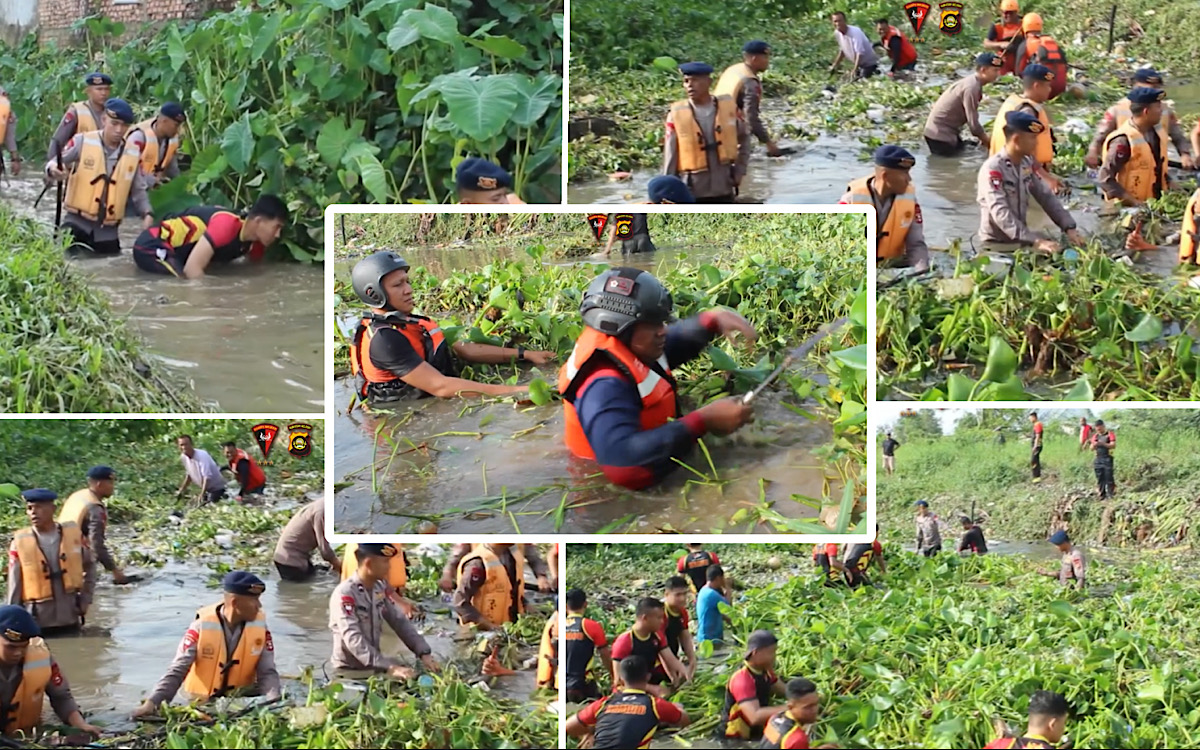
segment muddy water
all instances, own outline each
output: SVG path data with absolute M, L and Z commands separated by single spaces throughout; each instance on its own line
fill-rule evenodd
M 97 286 L 111 297 L 114 314 L 128 316 L 159 362 L 159 369 L 168 368 L 174 377 L 190 381 L 201 398 L 223 412 L 313 412 L 323 409 L 323 268 L 320 264 L 276 263 L 248 265 L 239 263 L 196 281 L 186 281 L 150 274 L 137 269 L 129 254 L 141 222 L 126 222 L 121 227 L 123 254 L 114 258 L 83 258 L 72 261 L 77 269 L 92 276 Z M 47 191 L 35 213 L 32 205 L 42 189 L 41 178 L 24 176 L 0 184 L 0 195 L 14 209 L 52 226 L 55 212 L 54 190 Z

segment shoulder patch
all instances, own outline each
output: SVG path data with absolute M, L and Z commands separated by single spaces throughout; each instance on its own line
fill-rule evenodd
M 921 210 L 919 203 L 915 205 L 915 209 L 914 222 L 918 224 L 922 224 L 923 220 Z
M 1124 143 L 1117 143 L 1115 147 L 1115 154 L 1120 158 L 1129 158 L 1131 151 L 1130 147 L 1127 142 Z
M 65 114 L 63 118 L 63 123 L 71 123 L 75 122 L 76 116 L 73 109 L 69 109 Z
M 1002 186 L 1003 180 L 1002 173 L 997 170 L 991 170 L 989 173 L 989 181 L 993 190 L 1000 190 Z
M 341 606 L 344 614 L 349 617 L 353 617 L 355 610 L 355 599 L 351 596 L 343 596 L 341 599 Z
M 61 687 L 64 681 L 64 679 L 57 662 L 51 662 L 51 683 L 56 687 Z
M 273 640 L 271 634 L 268 629 L 266 633 L 265 644 L 266 651 L 273 652 Z
M 180 646 L 180 653 L 183 653 L 187 651 L 198 643 L 198 633 L 195 629 L 189 628 L 186 632 Z

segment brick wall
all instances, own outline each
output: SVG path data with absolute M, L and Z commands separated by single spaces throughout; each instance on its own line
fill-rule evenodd
M 72 42 L 70 27 L 80 18 L 100 14 L 126 25 L 127 33 L 135 32 L 144 24 L 187 18 L 196 18 L 211 10 L 231 9 L 237 0 L 118 0 L 38 0 L 38 14 L 39 38 L 44 42 L 52 39 L 61 44 Z

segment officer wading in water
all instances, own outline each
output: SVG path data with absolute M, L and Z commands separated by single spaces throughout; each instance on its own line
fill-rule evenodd
M 74 521 L 55 522 L 55 493 L 46 489 L 30 489 L 22 493 L 31 526 L 17 531 L 10 546 L 7 604 L 23 606 L 33 617 L 43 632 L 50 633 L 76 632 L 82 624 L 93 599 L 95 583 L 95 561 L 78 525 Z
M 68 141 L 61 154 L 61 160 L 54 154 L 45 166 L 45 174 L 53 181 L 66 181 L 63 224 L 73 239 L 72 246 L 100 255 L 118 254 L 121 250 L 118 229 L 129 207 L 142 219 L 143 228 L 149 228 L 154 222 L 144 177 L 140 171 L 141 153 L 137 146 L 126 142 L 125 135 L 134 118 L 133 110 L 125 100 L 114 98 L 106 100 L 104 113 L 98 130 L 81 130 Z
M 232 571 L 223 578 L 224 599 L 199 610 L 187 631 L 168 670 L 156 685 L 150 696 L 132 713 L 136 719 L 156 713 L 162 703 L 171 701 L 181 687 L 190 698 L 205 701 L 226 696 L 232 692 L 260 694 L 268 701 L 281 697 L 281 683 L 275 664 L 273 644 L 260 601 L 266 585 L 256 576 L 244 571 Z
M 746 172 L 750 149 L 749 130 L 738 114 L 738 104 L 731 95 L 711 95 L 713 67 L 704 63 L 692 62 L 679 65 L 687 98 L 673 103 L 666 119 L 663 174 L 679 176 L 696 200 L 696 204 L 733 203 Z
M 266 478 L 265 474 L 252 457 L 243 450 L 239 449 L 234 441 L 229 441 L 223 444 L 223 452 L 226 459 L 229 463 L 229 470 L 238 478 L 239 490 L 234 499 L 238 502 L 246 502 L 251 500 L 250 495 L 262 495 L 266 485 Z
M 167 215 L 158 225 L 146 228 L 135 241 L 133 255 L 137 267 L 148 272 L 192 279 L 202 278 L 212 264 L 226 265 L 244 256 L 255 262 L 262 260 L 266 252 L 280 237 L 289 219 L 289 211 L 285 203 L 276 195 L 262 194 L 246 213 L 239 213 L 220 206 L 196 206 L 181 212 Z
M 288 522 L 280 535 L 273 557 L 274 564 L 283 580 L 298 582 L 308 580 L 314 576 L 318 570 L 311 558 L 313 550 L 318 551 L 322 559 L 330 566 L 328 570 L 339 570 L 341 563 L 325 535 L 325 503 L 322 497 L 302 507 Z
M 571 355 L 559 373 L 558 386 L 564 405 L 566 445 L 574 457 L 596 461 L 610 482 L 632 489 L 642 489 L 657 483 L 678 465 L 671 458 L 683 456 L 704 433 L 730 434 L 752 420 L 754 410 L 739 397 L 723 398 L 681 417 L 676 401 L 676 381 L 671 370 L 699 356 L 716 336 L 738 332 L 751 341 L 757 337 L 753 327 L 737 312 L 720 309 L 707 311 L 694 318 L 671 324 L 673 304 L 670 293 L 651 273 L 621 266 L 607 271 L 593 281 L 585 292 L 580 309 L 585 327 Z
M 181 142 L 179 131 L 186 119 L 186 114 L 180 103 L 168 102 L 163 104 L 157 116 L 139 123 L 129 130 L 125 140 L 138 148 L 142 155 L 141 170 L 148 188 L 169 182 L 180 174 L 177 157 Z
M 64 151 L 72 138 L 78 134 L 101 130 L 107 102 L 111 94 L 112 78 L 106 74 L 99 72 L 93 72 L 84 77 L 85 99 L 71 104 L 63 116 L 50 141 L 46 155 L 47 161 L 53 161 L 60 152 Z
M 1031 158 L 1033 171 L 1055 193 L 1060 192 L 1064 184 L 1057 177 L 1048 171 L 1055 153 L 1051 122 L 1045 106 L 1050 97 L 1053 74 L 1048 68 L 1039 64 L 1031 64 L 1025 68 L 1022 78 L 1024 88 L 1023 93 L 1010 95 L 1001 106 L 992 125 L 992 131 L 989 141 L 989 156 L 997 157 L 1008 141 L 1006 130 L 1009 126 L 1007 116 L 1011 112 L 1025 112 L 1037 119 L 1040 127 L 1024 131 L 1034 134 L 1035 138 L 1029 139 L 1029 148 L 1023 152 Z
M 928 251 L 923 232 L 923 220 L 910 175 L 910 169 L 915 163 L 914 155 L 899 146 L 885 145 L 878 148 L 874 153 L 875 174 L 854 180 L 847 187 L 847 192 L 839 199 L 839 204 L 873 205 L 877 213 L 877 240 L 876 257 L 877 265 L 912 267 L 916 271 L 926 271 L 929 263 Z
M 1099 167 L 1101 151 L 1108 136 L 1127 122 L 1132 116 L 1130 97 L 1127 96 L 1108 108 L 1097 128 L 1085 159 L 1087 166 L 1094 168 Z M 1190 170 L 1195 167 L 1191 147 L 1175 113 L 1166 103 L 1162 101 L 1162 120 L 1166 124 L 1169 137 L 1179 154 L 1182 168 Z M 1140 68 L 1133 74 L 1134 88 L 1148 88 L 1163 91 L 1163 76 L 1153 68 Z
M 10 99 L 6 91 L 0 88 L 0 142 L 10 155 L 10 163 L 13 175 L 16 176 L 20 174 L 22 162 L 17 149 L 16 136 L 16 126 L 18 119 L 12 108 Z M 4 169 L 3 159 L 0 156 L 0 174 Z
M 493 543 L 475 544 L 472 550 L 466 553 L 458 564 L 457 581 L 451 602 L 461 624 L 473 626 L 481 630 L 494 630 L 509 622 L 514 622 L 525 610 L 525 592 L 524 571 L 526 564 L 525 549 L 528 545 Z M 551 591 L 546 563 L 538 556 L 527 561 L 536 576 L 539 590 L 546 593 Z
M 1001 74 L 1002 58 L 992 53 L 985 52 L 974 58 L 975 72 L 971 75 L 956 81 L 941 94 L 931 109 L 926 121 L 923 136 L 932 153 L 941 156 L 955 156 L 969 143 L 961 137 L 960 132 L 964 124 L 984 149 L 990 149 L 990 137 L 979 121 L 979 106 L 982 98 L 984 85 L 994 82 Z
M 350 347 L 351 370 L 358 380 L 358 395 L 362 400 L 379 403 L 426 396 L 445 398 L 473 395 L 504 396 L 527 392 L 527 387 L 478 383 L 458 378 L 454 357 L 473 363 L 505 364 L 515 361 L 528 361 L 541 367 L 555 358 L 554 352 L 528 351 L 522 346 L 511 348 L 460 341 L 448 346 L 440 327 L 432 319 L 414 314 L 413 289 L 408 277 L 409 263 L 391 251 L 378 251 L 355 265 L 351 273 L 353 290 L 371 309 L 365 313 L 353 331 Z
M 1167 170 L 1168 162 L 1168 135 L 1163 119 L 1163 101 L 1166 92 L 1148 87 L 1140 87 L 1132 90 L 1128 96 L 1130 117 L 1119 127 L 1105 137 L 1102 155 L 1102 163 L 1098 176 L 1101 188 L 1106 198 L 1119 201 L 1126 206 L 1142 206 L 1150 199 L 1159 197 L 1170 187 Z
M 87 488 L 79 490 L 69 496 L 59 513 L 57 521 L 61 524 L 71 522 L 77 524 L 97 561 L 113 574 L 113 583 L 122 584 L 128 580 L 122 570 L 116 564 L 106 545 L 107 515 L 105 501 L 115 493 L 116 472 L 109 466 L 94 466 L 87 473 Z
M 723 71 L 718 81 L 715 91 L 717 97 L 728 95 L 733 98 L 752 135 L 767 146 L 767 156 L 781 156 L 783 152 L 771 137 L 761 118 L 761 107 L 763 96 L 762 84 L 759 76 L 769 68 L 770 47 L 765 41 L 756 40 L 745 43 L 743 47 L 743 61 L 730 67 Z

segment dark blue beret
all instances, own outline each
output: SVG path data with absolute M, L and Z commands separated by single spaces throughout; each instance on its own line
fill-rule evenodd
M 1161 86 L 1163 83 L 1163 77 L 1159 72 L 1152 68 L 1142 68 L 1135 71 L 1133 78 L 1134 82 L 1149 84 L 1155 86 Z
M 928 507 L 929 503 L 925 500 L 918 500 L 914 505 L 919 506 Z
M 160 112 L 163 116 L 179 122 L 184 122 L 186 119 L 186 114 L 183 108 L 179 103 L 173 102 L 167 102 L 161 107 Z
M 875 164 L 888 168 L 909 169 L 915 164 L 915 157 L 908 151 L 901 147 L 893 145 L 882 145 L 874 152 L 874 160 Z
M 97 465 L 88 470 L 86 477 L 89 479 L 99 480 L 116 479 L 115 472 L 111 467 L 103 465 Z
M 22 607 L 14 605 L 0 606 L 0 636 L 5 641 L 13 643 L 25 643 L 32 637 L 40 636 L 40 629 L 33 617 Z
M 1162 101 L 1166 96 L 1165 92 L 1159 89 L 1147 87 L 1136 87 L 1129 92 L 1128 98 L 1131 103 L 1136 104 L 1147 105 L 1157 101 Z
M 399 552 L 395 546 L 389 543 L 360 543 L 357 548 L 363 555 L 375 557 L 383 557 L 388 558 L 395 557 Z
M 50 490 L 46 489 L 35 488 L 26 490 L 21 493 L 24 500 L 28 503 L 53 502 L 57 500 L 58 497 L 56 493 Z
M 125 100 L 118 98 L 110 98 L 105 103 L 105 109 L 108 116 L 122 121 L 128 124 L 132 124 L 135 120 L 135 116 L 132 107 Z
M 693 204 L 696 200 L 686 185 L 679 177 L 672 175 L 659 175 L 650 180 L 647 187 L 649 200 L 655 204 L 666 202 L 674 204 Z
M 1036 116 L 1027 112 L 1018 110 L 1014 110 L 1006 113 L 1006 125 L 1010 128 L 1018 132 L 1026 132 L 1038 134 L 1044 131 L 1044 126 Z
M 456 171 L 456 188 L 467 190 L 493 190 L 501 187 L 512 188 L 513 184 L 512 176 L 498 165 L 488 160 L 476 157 L 471 157 L 460 163 Z
M 1003 59 L 999 56 L 990 52 L 985 52 L 976 56 L 974 63 L 976 67 L 1001 67 L 1003 64 Z
M 265 584 L 259 577 L 244 571 L 232 571 L 224 577 L 222 583 L 225 591 L 236 595 L 261 595 L 265 590 Z
M 679 67 L 680 72 L 686 76 L 698 76 L 707 75 L 711 76 L 714 70 L 712 66 L 706 63 L 698 62 L 682 63 Z
M 745 43 L 743 47 L 743 53 L 750 54 L 768 54 L 770 51 L 770 45 L 764 41 L 758 40 L 754 40 Z
M 1026 66 L 1022 73 L 1022 78 L 1027 81 L 1034 80 L 1053 81 L 1055 76 L 1053 72 L 1048 67 L 1035 63 Z
M 84 80 L 86 86 L 99 85 L 112 85 L 112 81 L 111 77 L 104 73 L 100 72 L 95 72 L 87 75 Z
M 1060 530 L 1051 535 L 1049 539 L 1049 542 L 1056 545 L 1069 542 L 1069 537 L 1066 531 Z

